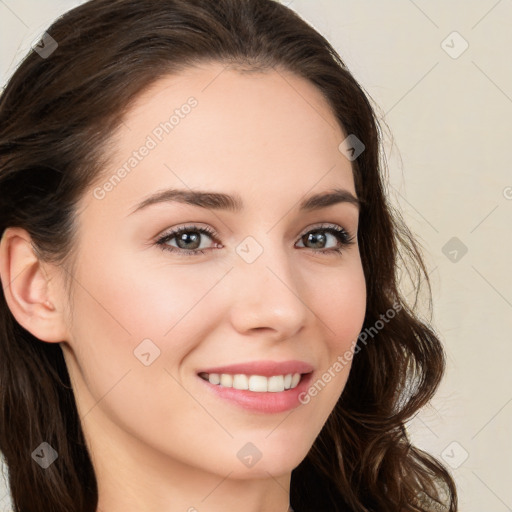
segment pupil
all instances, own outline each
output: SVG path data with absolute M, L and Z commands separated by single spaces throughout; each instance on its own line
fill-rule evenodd
M 182 233 L 177 239 L 177 243 L 180 248 L 187 249 L 194 249 L 198 247 L 200 245 L 199 242 L 200 235 L 196 233 L 191 236 L 189 233 Z M 193 243 L 195 240 L 195 245 L 192 247 L 188 246 L 182 247 L 181 244 L 183 241 L 186 245 L 188 240 L 188 239 L 192 239 Z
M 315 233 L 310 233 L 308 236 L 308 241 L 312 241 L 315 246 L 321 245 L 325 243 L 325 235 L 320 232 L 313 232 Z

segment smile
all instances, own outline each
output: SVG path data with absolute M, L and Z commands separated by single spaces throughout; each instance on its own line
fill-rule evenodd
M 255 392 L 281 392 L 287 390 L 296 388 L 301 379 L 301 373 L 291 373 L 284 375 L 276 375 L 268 377 L 259 375 L 255 375 L 218 373 L 200 373 L 199 375 L 202 379 L 206 380 L 212 384 L 227 388 L 233 388 L 239 390 L 247 390 Z

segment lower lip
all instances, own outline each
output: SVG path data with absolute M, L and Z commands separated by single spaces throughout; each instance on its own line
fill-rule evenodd
M 198 376 L 198 377 L 206 386 L 212 392 L 217 396 L 242 408 L 248 410 L 272 414 L 287 411 L 295 408 L 302 404 L 299 399 L 300 394 L 307 392 L 313 373 L 302 375 L 300 382 L 295 388 L 279 392 L 255 392 L 247 390 L 240 390 L 219 385 L 212 384 L 208 381 Z

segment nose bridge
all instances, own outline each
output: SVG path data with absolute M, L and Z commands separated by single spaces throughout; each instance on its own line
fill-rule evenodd
M 293 263 L 290 253 L 279 238 L 260 234 L 257 240 L 255 236 L 247 236 L 236 248 L 235 268 L 233 274 L 235 280 L 233 297 L 232 322 L 239 331 L 246 331 L 252 329 L 268 328 L 275 331 L 279 337 L 285 338 L 293 336 L 304 324 L 308 310 L 303 299 L 300 295 L 303 288 L 300 282 L 300 274 L 293 271 Z

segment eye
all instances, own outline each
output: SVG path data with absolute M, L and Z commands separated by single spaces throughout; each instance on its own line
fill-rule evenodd
M 215 238 L 216 234 L 212 229 L 208 228 L 193 226 L 187 226 L 172 231 L 159 238 L 156 243 L 161 246 L 162 249 L 187 255 L 191 255 L 204 254 L 205 250 L 198 250 L 200 245 L 202 235 L 206 235 L 211 238 Z M 174 239 L 176 239 L 177 247 L 169 244 Z
M 205 253 L 205 247 L 201 247 L 201 238 L 205 235 L 213 240 L 217 240 L 217 234 L 210 228 L 193 226 L 185 226 L 171 231 L 165 234 L 155 242 L 161 249 L 180 254 L 189 256 L 203 254 Z M 333 224 L 319 226 L 302 234 L 299 240 L 304 248 L 306 243 L 314 245 L 313 250 L 315 252 L 333 254 L 341 254 L 342 250 L 349 245 L 354 243 L 354 237 L 347 232 L 344 228 Z M 336 242 L 334 247 L 328 248 L 324 248 L 329 239 L 329 235 Z M 176 239 L 176 245 L 170 243 Z
M 351 235 L 343 228 L 339 226 L 331 224 L 326 225 L 322 225 L 312 230 L 310 230 L 300 237 L 301 242 L 311 243 L 317 247 L 313 247 L 315 252 L 337 254 L 341 254 L 342 250 L 354 243 L 355 237 Z M 326 244 L 329 238 L 324 234 L 326 233 L 332 237 L 338 242 L 337 246 L 328 249 L 323 248 L 319 249 L 318 246 L 322 246 Z

